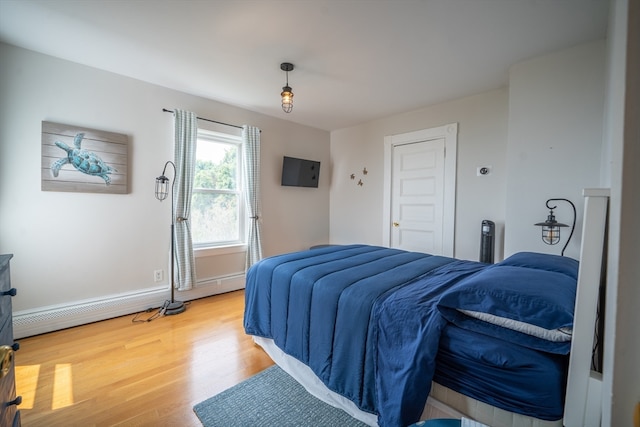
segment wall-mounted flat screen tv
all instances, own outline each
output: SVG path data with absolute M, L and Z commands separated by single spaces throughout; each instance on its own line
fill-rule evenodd
M 317 188 L 319 180 L 320 162 L 318 161 L 308 160 L 284 156 L 283 161 L 281 185 L 284 186 L 292 186 Z

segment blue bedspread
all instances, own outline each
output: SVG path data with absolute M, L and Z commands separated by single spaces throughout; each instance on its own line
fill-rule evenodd
M 244 325 L 247 333 L 272 339 L 279 348 L 309 366 L 328 388 L 350 399 L 362 410 L 377 414 L 380 427 L 406 426 L 419 419 L 438 365 L 438 378 L 477 399 L 504 409 L 546 420 L 560 419 L 562 415 L 567 353 L 569 349 L 575 299 L 578 262 L 567 257 L 523 252 L 494 265 L 373 246 L 350 245 L 328 247 L 267 258 L 254 265 L 247 273 Z M 456 335 L 473 334 L 474 339 L 462 339 L 462 344 L 473 348 L 457 348 L 461 343 L 451 343 L 449 331 L 452 324 L 461 329 Z M 491 388 L 481 384 L 484 378 L 499 384 L 514 384 L 506 395 L 500 395 L 502 386 Z M 487 321 L 477 319 L 476 312 L 492 316 Z M 474 375 L 462 375 L 472 368 Z
M 495 407 L 544 420 L 554 421 L 562 418 L 564 408 L 568 361 L 568 355 L 544 352 L 519 345 L 513 345 L 501 339 L 474 332 L 449 323 L 442 331 L 436 362 L 437 367 L 433 380 L 437 383 L 464 395 L 473 397 Z
M 273 339 L 278 347 L 309 366 L 328 388 L 350 399 L 362 410 L 378 414 L 380 427 L 408 425 L 418 420 L 429 392 L 434 371 L 440 333 L 446 322 L 436 307 L 439 296 L 460 280 L 485 268 L 487 264 L 373 246 L 351 245 L 329 247 L 268 258 L 254 265 L 247 274 L 244 326 L 247 333 Z

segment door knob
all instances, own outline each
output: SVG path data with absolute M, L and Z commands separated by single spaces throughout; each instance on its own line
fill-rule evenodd
M 13 362 L 13 349 L 8 346 L 4 345 L 0 347 L 0 378 L 4 377 L 10 372 Z
M 393 227 L 399 227 L 400 224 L 397 222 L 393 222 Z

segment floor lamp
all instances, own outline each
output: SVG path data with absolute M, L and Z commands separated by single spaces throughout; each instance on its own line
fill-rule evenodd
M 175 215 L 174 192 L 176 173 L 176 168 L 174 163 L 170 161 L 167 161 L 164 166 L 161 176 L 156 178 L 155 191 L 155 195 L 158 200 L 162 201 L 166 199 L 168 195 L 168 187 L 169 179 L 164 175 L 169 164 L 173 167 L 174 175 L 171 190 L 171 265 L 170 269 L 171 279 L 171 299 L 166 301 L 160 311 L 163 315 L 173 315 L 185 312 L 186 308 L 184 302 L 174 300 L 175 284 L 174 268 L 175 260 Z

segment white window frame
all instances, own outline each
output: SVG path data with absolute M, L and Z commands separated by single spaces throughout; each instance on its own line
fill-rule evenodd
M 238 152 L 237 158 L 238 164 L 237 174 L 238 173 L 236 190 L 229 190 L 199 189 L 193 188 L 193 194 L 201 193 L 228 194 L 237 194 L 238 198 L 238 215 L 239 239 L 229 241 L 198 243 L 193 243 L 194 255 L 198 257 L 240 252 L 246 250 L 246 240 L 247 218 L 244 191 L 244 182 L 242 146 L 242 136 L 198 128 L 198 143 L 201 140 L 207 140 L 216 143 L 232 144 L 237 146 Z M 196 159 L 197 157 L 197 147 L 196 145 Z

